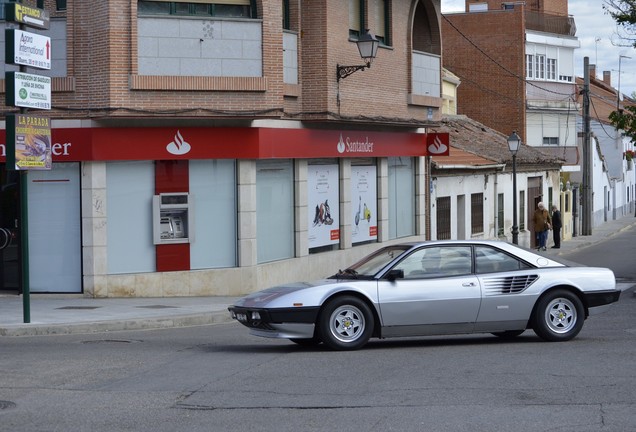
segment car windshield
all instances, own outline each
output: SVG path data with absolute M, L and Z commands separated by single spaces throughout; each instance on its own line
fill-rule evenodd
M 372 254 L 364 258 L 355 264 L 343 270 L 339 270 L 337 274 L 332 277 L 340 278 L 347 277 L 360 278 L 371 278 L 406 251 L 410 249 L 410 247 L 406 245 L 401 245 L 397 246 L 391 246 L 383 248 Z

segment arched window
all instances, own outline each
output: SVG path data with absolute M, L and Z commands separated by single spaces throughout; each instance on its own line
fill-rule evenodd
M 416 8 L 413 25 L 413 49 L 420 52 L 441 55 L 441 34 L 435 10 L 430 0 L 421 0 L 418 4 Z

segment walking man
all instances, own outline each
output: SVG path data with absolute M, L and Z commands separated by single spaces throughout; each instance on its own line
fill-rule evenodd
M 537 250 L 541 250 L 545 251 L 547 242 L 548 232 L 551 227 L 551 219 L 549 211 L 545 208 L 543 203 L 539 202 L 533 216 L 533 221 L 534 227 L 537 243 Z

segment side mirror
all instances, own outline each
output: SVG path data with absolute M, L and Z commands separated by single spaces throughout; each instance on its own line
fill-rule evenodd
M 403 279 L 404 277 L 404 270 L 400 269 L 393 269 L 388 272 L 386 276 L 387 280 L 391 281 L 392 282 L 398 279 Z

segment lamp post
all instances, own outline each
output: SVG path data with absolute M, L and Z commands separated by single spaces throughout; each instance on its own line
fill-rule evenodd
M 518 244 L 518 237 L 519 231 L 517 223 L 517 189 L 516 166 L 516 155 L 521 143 L 521 139 L 514 130 L 513 133 L 509 136 L 507 141 L 509 149 L 512 155 L 513 179 L 513 214 L 512 237 L 512 244 Z
M 357 42 L 357 46 L 361 57 L 365 63 L 364 65 L 345 66 L 337 64 L 337 80 L 338 82 L 359 70 L 363 70 L 370 67 L 373 60 L 376 57 L 379 44 L 379 40 L 367 29 L 363 34 L 361 34 Z

